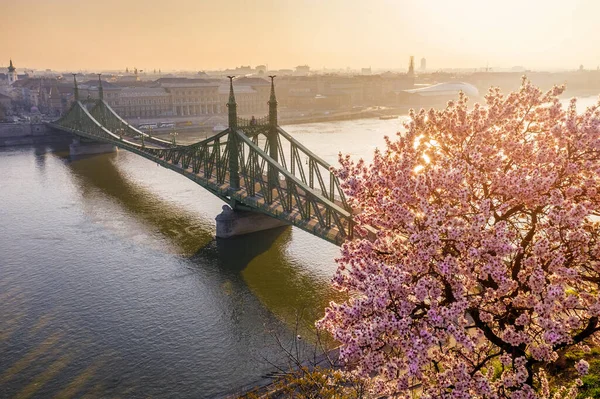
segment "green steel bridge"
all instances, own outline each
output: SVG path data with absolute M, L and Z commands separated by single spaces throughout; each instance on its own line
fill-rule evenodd
M 238 117 L 232 76 L 230 76 L 230 93 L 228 103 L 228 128 L 205 140 L 189 145 L 177 145 L 175 138 L 171 141 L 156 138 L 133 127 L 118 115 L 104 100 L 102 83 L 99 78 L 99 100 L 80 101 L 76 79 L 74 83 L 74 104 L 59 120 L 47 124 L 51 127 L 87 139 L 112 145 L 139 155 L 181 174 L 197 183 L 230 205 L 232 209 L 259 212 L 298 227 L 314 235 L 338 245 L 353 237 L 352 211 L 347 202 L 337 177 L 330 171 L 330 165 L 292 137 L 277 124 L 277 103 L 272 75 L 268 116 L 250 120 Z

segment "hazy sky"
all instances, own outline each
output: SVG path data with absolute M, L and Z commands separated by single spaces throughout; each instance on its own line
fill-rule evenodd
M 143 69 L 215 69 L 245 65 L 268 64 L 271 69 L 286 68 L 307 64 L 314 68 L 341 67 L 406 68 L 409 55 L 427 58 L 428 68 L 497 66 L 504 67 L 519 65 L 537 69 L 586 67 L 595 69 L 600 63 L 600 0 L 311 0 L 169 0 L 0 0 L 0 65 L 6 66 L 11 56 L 17 67 L 48 68 L 61 70 L 138 68 Z

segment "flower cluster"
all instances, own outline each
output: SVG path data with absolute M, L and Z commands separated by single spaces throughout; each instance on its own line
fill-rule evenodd
M 343 245 L 333 283 L 337 289 L 349 292 L 349 300 L 343 303 L 331 303 L 319 324 L 341 343 L 341 355 L 359 376 L 370 379 L 379 393 L 408 398 L 417 386 L 422 398 L 524 398 L 547 397 L 541 366 L 556 361 L 559 351 L 593 336 L 600 328 L 600 299 L 598 295 L 600 279 L 600 104 L 578 115 L 574 99 L 566 108 L 558 100 L 565 87 L 557 87 L 545 93 L 524 80 L 520 89 L 505 96 L 497 89 L 491 89 L 483 106 L 476 104 L 470 109 L 463 94 L 443 110 L 411 111 L 406 130 L 394 140 L 386 139 L 386 151 L 376 151 L 372 165 L 340 156 L 341 167 L 338 173 L 353 208 L 361 210 L 356 219 L 359 234 L 367 225 L 378 230 L 376 239 L 356 239 Z M 576 365 L 582 375 L 588 370 L 585 361 Z

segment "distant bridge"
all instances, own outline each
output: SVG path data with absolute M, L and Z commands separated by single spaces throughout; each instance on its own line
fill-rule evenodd
M 268 116 L 251 120 L 238 118 L 232 77 L 230 76 L 230 92 L 228 104 L 228 128 L 205 140 L 189 145 L 178 145 L 174 137 L 172 142 L 156 138 L 133 127 L 119 116 L 104 100 L 102 83 L 99 78 L 99 100 L 84 102 L 80 100 L 76 79 L 74 83 L 75 101 L 69 111 L 56 121 L 47 124 L 53 128 L 98 142 L 109 144 L 137 154 L 185 176 L 206 189 L 230 205 L 233 209 L 258 212 L 296 226 L 314 235 L 338 245 L 353 237 L 352 211 L 347 202 L 338 179 L 330 170 L 330 165 L 293 138 L 278 125 L 277 114 L 277 103 L 272 75 Z

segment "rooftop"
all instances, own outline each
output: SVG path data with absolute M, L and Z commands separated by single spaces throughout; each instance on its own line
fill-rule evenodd
M 176 78 L 160 78 L 154 81 L 164 87 L 192 87 L 211 86 L 215 86 L 219 83 L 211 79 L 187 78 Z
M 146 97 L 151 96 L 155 97 L 168 95 L 165 89 L 161 88 L 133 87 L 135 88 L 123 88 L 118 96 L 123 97 Z
M 234 84 L 239 84 L 256 86 L 263 85 L 270 85 L 270 82 L 262 78 L 250 77 L 242 77 L 234 80 Z
M 161 87 L 168 88 L 186 88 L 205 87 L 214 87 L 219 86 L 219 82 L 206 82 L 204 83 L 163 83 L 162 82 Z
M 255 91 L 251 86 L 245 85 L 236 85 L 234 82 L 234 94 L 247 94 L 256 93 L 256 89 Z M 229 90 L 230 88 L 228 84 L 223 84 L 219 86 L 218 93 L 221 94 L 229 94 Z
M 98 85 L 98 81 L 97 79 L 95 80 L 89 80 L 84 82 L 80 84 L 82 88 L 83 87 L 86 86 L 90 88 L 96 88 L 97 90 Z M 114 89 L 118 89 L 121 87 L 119 86 L 114 84 L 103 80 L 102 85 L 103 89 L 107 89 L 109 90 Z

